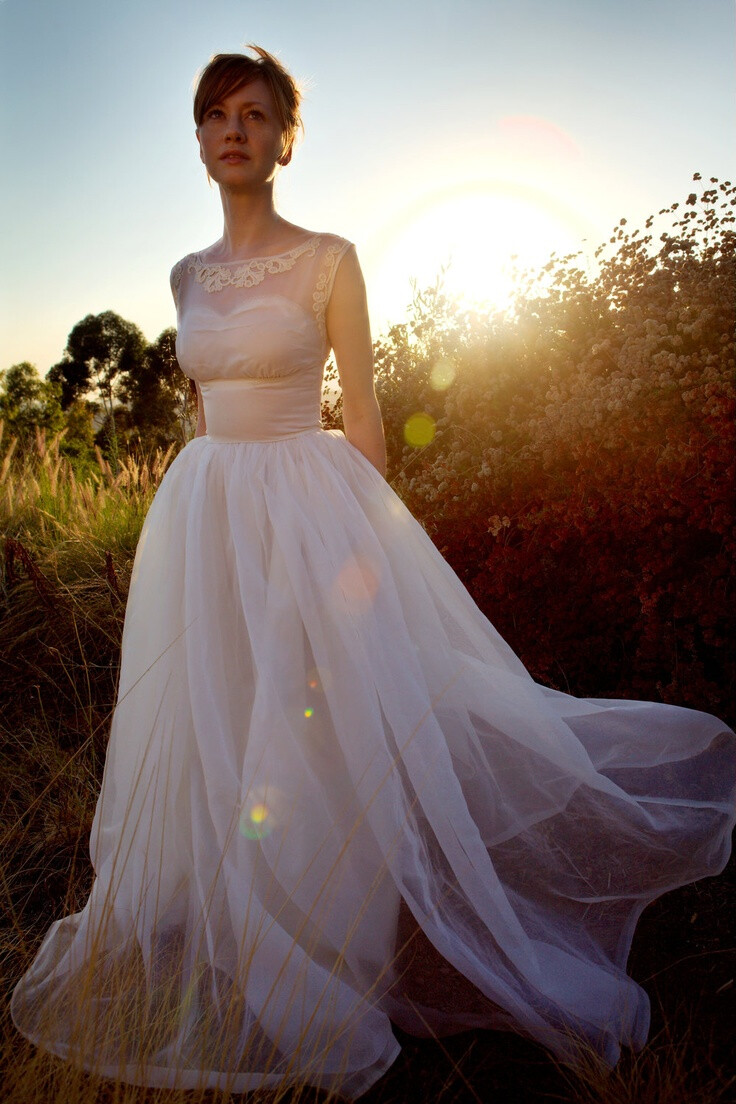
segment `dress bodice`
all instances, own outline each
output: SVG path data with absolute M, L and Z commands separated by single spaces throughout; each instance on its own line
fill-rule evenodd
M 294 248 L 281 254 L 242 261 L 210 263 L 201 253 L 188 254 L 171 269 L 171 286 L 177 308 L 177 358 L 184 373 L 199 383 L 203 398 L 208 436 L 228 440 L 272 440 L 319 427 L 323 374 L 330 347 L 324 318 L 338 265 L 352 243 L 334 234 L 314 234 Z

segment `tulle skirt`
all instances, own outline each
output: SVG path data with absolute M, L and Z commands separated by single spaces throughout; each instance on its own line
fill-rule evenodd
M 712 715 L 664 704 L 574 697 L 537 685 L 388 484 L 340 431 L 316 429 L 271 443 L 192 439 L 166 472 L 146 518 L 136 553 L 125 620 L 119 693 L 89 846 L 96 879 L 84 909 L 54 922 L 11 997 L 16 1027 L 37 1044 L 102 1075 L 152 1087 L 221 1087 L 236 1092 L 299 1081 L 359 1097 L 386 1071 L 401 1050 L 391 1023 L 415 1035 L 444 1035 L 476 1027 L 518 1031 L 568 1059 L 581 1038 L 613 1065 L 623 1046 L 642 1047 L 650 1025 L 648 998 L 625 971 L 635 923 L 648 901 L 679 885 L 723 870 L 735 818 L 736 742 L 730 729 Z M 417 1002 L 409 993 L 398 932 L 400 906 L 469 986 Z

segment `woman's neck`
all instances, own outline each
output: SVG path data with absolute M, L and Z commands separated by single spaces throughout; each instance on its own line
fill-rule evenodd
M 293 225 L 279 216 L 274 207 L 272 189 L 264 190 L 258 193 L 240 193 L 226 192 L 221 189 L 224 223 L 222 242 L 223 259 L 227 256 L 235 259 L 264 253 L 280 245 L 287 236 L 284 232 Z

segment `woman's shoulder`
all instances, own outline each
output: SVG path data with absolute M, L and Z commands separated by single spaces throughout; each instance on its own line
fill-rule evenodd
M 349 250 L 355 250 L 355 245 L 351 240 L 341 235 L 330 232 L 325 232 L 320 235 L 321 241 L 327 255 L 337 260 L 341 258 Z
M 178 308 L 178 294 L 182 280 L 183 274 L 194 254 L 189 253 L 175 263 L 170 270 L 170 285 L 172 293 L 176 305 Z
M 171 275 L 173 279 L 174 273 L 181 273 L 185 267 L 187 262 L 192 255 L 193 254 L 188 254 L 175 262 L 171 269 Z
M 317 235 L 330 245 L 347 246 L 354 244 L 350 240 L 343 236 L 332 232 L 321 232 Z
M 292 252 L 303 249 L 314 251 L 327 251 L 331 253 L 337 250 L 344 251 L 353 244 L 350 240 L 336 233 L 322 230 L 314 230 L 291 223 L 292 234 L 290 239 L 293 244 L 293 249 L 286 252 Z
M 179 259 L 172 267 L 170 271 L 170 281 L 173 287 L 178 287 L 181 282 L 181 278 L 189 263 L 196 255 L 192 252 Z
M 291 222 L 285 222 L 286 229 L 283 235 L 285 241 L 292 241 L 297 245 L 316 238 L 337 242 L 342 242 L 348 240 L 340 235 L 330 231 L 314 229 Z
M 305 227 L 294 227 L 293 248 L 285 250 L 284 255 L 296 254 L 300 255 L 305 254 L 314 258 L 319 262 L 320 258 L 329 258 L 340 256 L 353 245 L 352 241 L 336 233 L 322 230 L 311 230 Z

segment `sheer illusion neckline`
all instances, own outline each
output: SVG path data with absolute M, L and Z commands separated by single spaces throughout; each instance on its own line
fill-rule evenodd
M 195 252 L 194 257 L 195 262 L 198 266 L 209 269 L 234 265 L 246 266 L 251 264 L 284 258 L 289 258 L 309 248 L 320 240 L 321 234 L 313 234 L 298 245 L 288 250 L 270 254 L 253 256 L 249 258 L 226 261 L 211 261 L 203 259 L 202 252 Z

